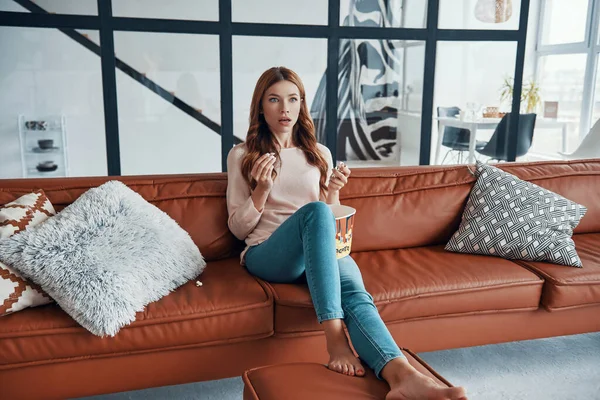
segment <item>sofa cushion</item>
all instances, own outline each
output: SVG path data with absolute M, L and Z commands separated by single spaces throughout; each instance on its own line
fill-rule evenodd
M 555 264 L 540 262 L 518 261 L 523 265 L 543 277 L 545 281 L 542 296 L 542 305 L 549 310 L 555 310 L 586 306 L 600 303 L 600 233 L 590 233 L 588 234 L 579 234 L 572 236 L 582 261 L 583 268 L 565 268 Z
M 6 204 L 0 208 L 0 239 L 9 237 L 28 228 L 39 224 L 44 221 L 49 217 L 54 216 L 56 213 L 53 206 L 42 189 L 22 196 L 17 199 Z
M 147 304 L 158 300 L 178 287 L 201 274 L 206 264 L 199 251 L 187 232 L 165 213 L 147 201 L 120 181 L 115 180 L 89 190 L 56 216 L 34 228 L 0 241 L 0 259 L 39 285 L 70 315 L 85 328 L 99 336 L 115 336 L 122 327 L 136 320 L 136 312 L 142 311 Z
M 348 376 L 329 370 L 324 364 L 310 363 L 289 363 L 260 367 L 245 371 L 243 376 L 244 386 L 244 400 L 272 400 L 279 399 L 294 400 L 317 399 L 336 400 L 366 400 L 383 399 L 390 390 L 389 385 L 383 380 L 378 379 L 371 369 L 367 368 L 365 377 L 359 378 Z M 416 355 L 408 350 L 402 349 L 409 363 L 416 369 L 441 385 L 450 387 L 453 386 Z
M 25 195 L 0 207 L 0 239 L 7 238 L 28 228 L 38 225 L 56 213 L 51 203 L 41 189 Z M 52 298 L 36 284 L 23 278 L 16 270 L 0 262 L 0 317 L 27 308 L 47 304 L 53 302 Z
M 541 278 L 514 262 L 494 257 L 448 253 L 440 246 L 356 253 L 351 255 L 360 267 L 367 292 L 371 294 L 384 322 L 389 323 L 405 320 L 443 315 L 538 309 L 543 282 Z M 289 284 L 269 284 L 274 292 L 275 304 L 275 330 L 278 334 L 285 333 L 313 332 L 321 329 L 316 319 L 307 285 Z
M 198 287 L 193 280 L 156 302 L 149 304 L 143 312 L 137 313 L 137 320 L 121 330 L 117 336 L 102 338 L 95 336 L 80 326 L 55 304 L 29 309 L 3 317 L 0 326 L 0 370 L 26 365 L 67 361 L 82 358 L 115 356 L 168 349 L 193 347 L 250 340 L 273 335 L 273 307 L 271 293 L 239 264 L 239 256 L 225 260 L 210 262 L 201 277 L 203 285 Z
M 478 178 L 471 192 L 463 213 L 459 228 L 444 249 L 455 252 L 490 255 L 519 260 L 544 261 L 581 268 L 581 262 L 571 237 L 574 229 L 586 213 L 587 208 L 559 195 L 492 166 L 478 162 L 474 173 Z

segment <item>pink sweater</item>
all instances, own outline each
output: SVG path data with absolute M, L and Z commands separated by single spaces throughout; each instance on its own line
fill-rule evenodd
M 303 151 L 298 148 L 288 148 L 280 150 L 281 164 L 277 161 L 275 168 L 278 174 L 274 181 L 272 189 L 261 213 L 256 209 L 252 200 L 250 188 L 243 178 L 241 171 L 241 164 L 246 151 L 243 143 L 232 148 L 228 154 L 227 165 L 228 170 L 227 203 L 229 217 L 228 222 L 229 228 L 234 235 L 241 240 L 245 240 L 247 246 L 242 253 L 240 259 L 241 264 L 245 265 L 244 256 L 249 247 L 263 242 L 289 217 L 302 206 L 314 201 L 325 201 L 324 197 L 320 196 L 319 189 L 320 172 L 316 167 L 308 164 Z M 328 163 L 327 185 L 333 166 L 332 155 L 326 146 L 318 144 L 319 149 L 325 157 Z

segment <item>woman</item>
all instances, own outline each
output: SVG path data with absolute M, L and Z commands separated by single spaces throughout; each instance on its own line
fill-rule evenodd
M 351 172 L 344 164 L 334 170 L 331 152 L 317 141 L 305 101 L 305 90 L 299 77 L 292 71 L 283 67 L 274 67 L 264 72 L 256 84 L 250 110 L 250 125 L 245 143 L 235 146 L 228 155 L 228 174 L 227 203 L 229 215 L 229 228 L 236 237 L 246 241 L 247 246 L 241 256 L 241 262 L 251 274 L 270 282 L 289 283 L 306 279 L 319 322 L 323 325 L 330 359 L 328 369 L 354 376 L 364 376 L 364 370 L 361 363 L 353 354 L 343 329 L 345 322 L 353 345 L 359 355 L 375 372 L 377 377 L 386 380 L 392 388 L 387 399 L 464 399 L 464 390 L 460 388 L 443 388 L 408 364 L 380 317 L 371 297 L 365 290 L 360 271 L 351 256 L 337 260 L 335 246 L 335 219 L 328 204 L 339 204 L 339 191 L 346 184 Z

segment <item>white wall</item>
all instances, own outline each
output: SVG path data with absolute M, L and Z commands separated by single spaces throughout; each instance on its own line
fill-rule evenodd
M 296 1 L 282 0 L 278 1 L 268 0 L 232 0 L 232 21 L 239 22 L 272 23 L 295 24 L 328 25 L 328 1 L 324 0 L 308 0 Z
M 117 0 L 112 2 L 112 11 L 114 16 L 146 18 L 181 19 L 213 21 L 218 21 L 219 17 L 219 0 L 180 0 L 169 2 L 167 7 L 165 0 Z M 48 1 L 56 1 L 54 0 L 45 0 Z M 98 0 L 91 0 L 95 2 Z

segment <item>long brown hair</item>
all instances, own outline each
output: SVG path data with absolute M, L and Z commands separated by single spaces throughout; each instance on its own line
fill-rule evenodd
M 266 91 L 275 83 L 286 80 L 296 85 L 300 92 L 301 103 L 298 119 L 293 128 L 292 139 L 293 145 L 301 149 L 304 153 L 308 163 L 318 168 L 321 175 L 319 185 L 322 194 L 327 190 L 325 185 L 328 166 L 326 160 L 317 147 L 317 142 L 314 124 L 309 114 L 305 99 L 305 91 L 302 81 L 294 71 L 284 67 L 272 67 L 264 72 L 257 81 L 254 91 L 250 108 L 249 127 L 245 143 L 247 153 L 242 161 L 242 175 L 253 191 L 258 183 L 250 175 L 254 163 L 264 154 L 270 152 L 275 153 L 277 160 L 281 161 L 275 136 L 272 134 L 262 113 L 262 101 Z M 278 175 L 274 169 L 272 174 L 273 180 Z

